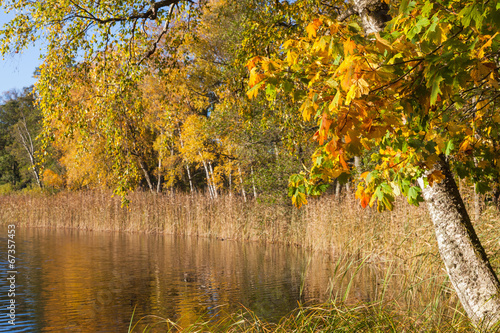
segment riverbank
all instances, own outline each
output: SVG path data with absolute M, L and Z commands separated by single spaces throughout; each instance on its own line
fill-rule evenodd
M 18 227 L 71 228 L 87 230 L 181 234 L 226 240 L 270 242 L 302 247 L 324 254 L 337 265 L 329 286 L 310 286 L 329 291 L 333 302 L 319 307 L 300 309 L 278 324 L 263 323 L 249 312 L 241 313 L 241 318 L 216 324 L 216 330 L 256 331 L 254 327 L 261 327 L 265 331 L 304 331 L 316 326 L 345 331 L 366 327 L 368 331 L 428 331 L 451 332 L 472 330 L 459 304 L 439 257 L 432 225 L 424 207 L 412 207 L 400 198 L 393 212 L 378 213 L 372 209 L 363 209 L 350 195 L 339 200 L 328 196 L 310 200 L 309 204 L 299 210 L 286 203 L 278 204 L 262 203 L 252 200 L 247 202 L 236 196 L 220 196 L 215 201 L 202 194 L 159 195 L 142 192 L 131 193 L 129 208 L 121 208 L 120 198 L 112 198 L 109 192 L 64 192 L 53 195 L 37 194 L 13 194 L 0 196 L 0 224 L 15 223 Z M 491 207 L 485 209 L 474 225 L 497 273 L 500 266 L 500 213 Z M 351 285 L 363 285 L 358 272 L 367 267 L 373 271 L 370 284 L 374 289 L 369 299 Z M 196 331 L 206 324 L 200 323 L 190 327 L 182 327 L 183 331 Z M 334 287 L 343 284 L 341 290 Z
M 129 195 L 130 203 L 128 208 L 122 208 L 120 198 L 112 196 L 110 192 L 102 191 L 82 191 L 80 192 L 63 192 L 52 195 L 37 193 L 0 195 L 0 223 L 15 223 L 21 226 L 49 228 L 69 228 L 100 231 L 150 232 L 172 234 L 178 234 L 225 239 L 268 242 L 299 246 L 316 251 L 347 251 L 369 249 L 371 253 L 376 248 L 379 256 L 389 255 L 398 243 L 411 236 L 427 239 L 432 238 L 432 233 L 428 231 L 431 224 L 424 207 L 412 207 L 402 200 L 392 212 L 377 213 L 375 209 L 362 209 L 351 195 L 338 200 L 332 195 L 310 200 L 309 204 L 300 209 L 293 207 L 289 201 L 280 204 L 260 203 L 254 200 L 245 201 L 239 196 L 222 195 L 213 201 L 209 196 L 199 193 L 192 194 L 160 195 L 144 192 L 134 192 Z

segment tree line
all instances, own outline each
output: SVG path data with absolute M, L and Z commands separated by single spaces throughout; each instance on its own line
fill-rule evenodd
M 1 182 L 17 189 L 31 186 L 74 190 L 91 188 L 108 187 L 125 196 L 128 191 L 139 189 L 155 192 L 178 191 L 206 191 L 212 198 L 224 192 L 247 197 L 286 196 L 289 175 L 299 172 L 308 166 L 313 143 L 309 138 L 318 126 L 290 112 L 294 100 L 285 96 L 270 109 L 267 98 L 251 100 L 246 95 L 248 76 L 246 61 L 253 53 L 279 54 L 280 41 L 273 40 L 277 36 L 284 38 L 301 30 L 299 23 L 311 14 L 302 13 L 299 17 L 282 17 L 283 9 L 274 7 L 273 3 L 262 2 L 262 11 L 251 10 L 250 2 L 234 3 L 216 1 L 203 8 L 176 9 L 189 16 L 170 20 L 168 30 L 152 23 L 143 27 L 146 33 L 141 44 L 148 45 L 154 38 L 156 51 L 141 61 L 140 65 L 131 70 L 125 66 L 129 61 L 130 45 L 108 42 L 90 61 L 65 58 L 59 53 L 57 63 L 42 65 L 38 71 L 39 79 L 35 89 L 27 88 L 22 92 L 5 92 L 2 107 L 2 132 L 7 140 L 2 143 L 4 159 Z M 23 145 L 15 131 L 19 128 L 24 129 L 32 142 L 29 153 L 19 148 Z M 8 118 L 14 116 L 16 124 L 22 111 L 30 118 L 26 126 L 14 126 Z M 14 144 L 18 150 L 14 157 L 10 148 Z

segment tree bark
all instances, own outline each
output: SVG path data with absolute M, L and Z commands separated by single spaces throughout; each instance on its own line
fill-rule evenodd
M 206 177 L 207 185 L 210 197 L 212 200 L 214 197 L 214 193 L 211 191 L 213 190 L 211 184 L 211 179 L 208 167 L 204 159 L 202 159 L 202 164 L 203 164 L 206 175 Z M 201 154 L 200 155 L 201 157 Z
M 245 202 L 247 202 L 246 194 L 243 183 L 242 175 L 240 166 L 238 166 L 238 169 L 240 181 L 242 194 Z
M 161 178 L 162 180 L 161 169 L 162 163 L 161 159 L 161 155 L 160 155 L 158 163 L 158 172 L 157 185 L 156 192 L 159 193 L 160 193 L 161 189 Z
M 139 164 L 143 172 L 148 185 L 148 187 L 151 193 L 153 193 L 153 186 L 151 180 L 149 176 L 149 174 L 142 160 L 143 159 L 139 159 Z
M 42 188 L 42 183 L 40 177 L 39 169 L 36 161 L 34 144 L 30 133 L 28 129 L 27 123 L 25 117 L 21 112 L 22 120 L 16 126 L 20 140 L 21 145 L 24 147 L 28 154 L 29 159 L 31 164 L 31 168 L 36 182 L 39 188 Z M 22 123 L 22 128 L 21 126 Z
M 434 225 L 440 254 L 444 263 L 451 282 L 455 289 L 462 305 L 473 323 L 484 329 L 488 329 L 500 320 L 500 283 L 490 264 L 485 252 L 479 240 L 471 222 L 447 162 L 444 156 L 440 156 L 440 161 L 436 164 L 435 169 L 440 170 L 445 176 L 444 180 L 431 186 L 424 187 L 423 180 L 419 180 L 428 209 Z
M 229 196 L 232 197 L 232 172 L 230 171 L 232 171 L 230 168 L 228 176 L 229 184 Z
M 254 175 L 253 168 L 251 165 L 251 171 L 252 183 L 254 198 L 257 198 L 256 185 L 255 187 Z
M 422 177 L 419 181 L 425 201 L 435 228 L 439 251 L 445 266 L 451 282 L 455 289 L 462 305 L 471 321 L 482 329 L 489 329 L 500 321 L 500 283 L 490 263 L 473 227 L 445 157 L 441 155 L 435 167 L 445 175 L 445 179 L 441 182 L 425 187 Z M 378 0 L 351 0 L 347 11 L 339 16 L 337 20 L 342 21 L 352 15 L 358 15 L 366 35 L 382 31 L 386 22 L 391 18 L 387 15 L 388 7 L 384 1 Z
M 341 189 L 342 191 L 341 187 L 342 187 L 339 181 L 338 180 L 334 181 L 336 182 L 335 197 L 337 201 L 340 201 L 341 197 L 340 198 L 341 194 Z
M 214 195 L 215 198 L 219 197 L 218 196 L 217 188 L 216 186 L 214 174 L 212 166 L 210 161 L 207 163 L 209 164 L 209 168 L 211 180 L 212 191 Z
M 191 175 L 190 171 L 189 166 L 187 163 L 185 165 L 187 172 L 190 188 L 190 192 L 192 195 L 193 191 L 193 184 Z

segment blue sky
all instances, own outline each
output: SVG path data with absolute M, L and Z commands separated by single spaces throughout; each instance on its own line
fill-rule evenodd
M 18 54 L 6 55 L 4 59 L 0 58 L 0 94 L 6 91 L 14 89 L 21 89 L 30 85 L 34 84 L 35 80 L 33 74 L 37 66 L 41 64 L 41 60 L 39 60 L 40 52 L 40 43 L 37 43 L 37 46 L 31 47 L 23 52 L 22 54 Z M 3 8 L 0 7 L 0 27 L 11 19 L 13 15 L 4 13 Z

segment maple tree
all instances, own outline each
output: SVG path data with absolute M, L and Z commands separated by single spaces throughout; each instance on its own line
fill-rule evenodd
M 251 74 L 248 95 L 252 97 L 265 88 L 267 96 L 279 93 L 292 94 L 300 104 L 299 111 L 306 120 L 316 121 L 319 128 L 313 137 L 319 145 L 312 157 L 313 165 L 309 172 L 292 176 L 290 194 L 297 207 L 307 202 L 306 196 L 319 195 L 333 178 L 342 178 L 353 171 L 346 160 L 367 151 L 375 163 L 374 167 L 363 173 L 356 194 L 363 207 L 376 204 L 379 211 L 392 208 L 395 196 L 402 194 L 414 205 L 426 200 L 435 225 L 440 250 L 452 282 L 467 313 L 474 322 L 488 327 L 498 321 L 500 310 L 499 294 L 500 286 L 472 227 L 450 171 L 473 180 L 478 191 L 486 191 L 492 179 L 498 179 L 500 155 L 498 143 L 500 123 L 498 110 L 499 96 L 499 6 L 489 2 L 471 1 L 466 3 L 455 1 L 402 1 L 399 6 L 367 1 L 355 1 L 338 17 L 320 16 L 307 26 L 306 35 L 291 39 L 282 45 L 282 57 L 255 57 L 247 63 Z M 483 290 L 474 292 L 479 284 Z

